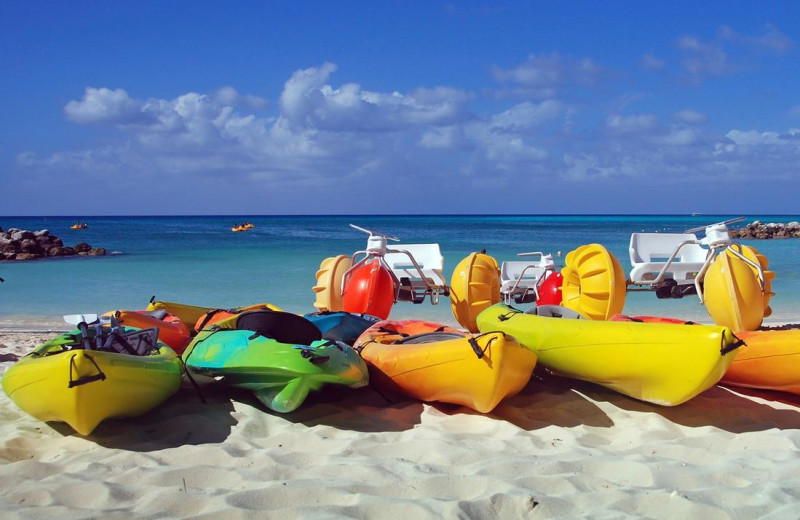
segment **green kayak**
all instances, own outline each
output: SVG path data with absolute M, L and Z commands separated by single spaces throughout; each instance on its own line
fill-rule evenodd
M 341 342 L 322 339 L 319 329 L 307 320 L 295 314 L 266 310 L 241 313 L 233 329 L 215 327 L 200 331 L 183 354 L 183 359 L 191 373 L 213 377 L 222 377 L 230 385 L 251 390 L 262 403 L 272 410 L 282 413 L 291 412 L 301 405 L 310 391 L 318 390 L 325 384 L 339 384 L 357 388 L 368 384 L 368 372 L 365 363 L 353 348 Z

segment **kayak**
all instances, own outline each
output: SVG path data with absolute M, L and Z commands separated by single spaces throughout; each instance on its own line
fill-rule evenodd
M 282 310 L 276 306 L 266 303 L 261 303 L 243 307 L 233 308 L 208 307 L 185 304 L 176 302 L 164 301 L 159 301 L 152 297 L 145 311 L 150 311 L 163 310 L 179 318 L 183 323 L 197 331 L 208 325 L 212 325 L 217 322 L 247 310 L 264 309 Z
M 111 316 L 121 325 L 143 329 L 156 327 L 159 331 L 158 338 L 178 354 L 182 354 L 191 339 L 191 334 L 187 325 L 176 316 L 161 309 L 152 311 L 138 311 L 118 310 L 107 312 L 105 316 Z
M 719 382 L 719 384 L 786 392 L 800 395 L 800 330 L 793 330 L 769 330 L 741 331 L 736 334 L 745 344 Z M 684 324 L 695 324 L 678 319 L 643 316 L 630 316 L 618 315 L 611 319 L 622 321 L 662 322 Z
M 674 324 L 630 323 L 584 319 L 578 314 L 560 306 L 539 306 L 524 312 L 504 304 L 497 304 L 483 311 L 478 317 L 477 323 L 480 331 L 501 330 L 515 337 L 521 344 L 538 354 L 540 365 L 559 375 L 596 383 L 631 397 L 659 405 L 670 406 L 681 404 L 717 383 L 731 364 L 742 343 L 727 327 L 717 326 L 688 327 Z
M 361 333 L 377 322 L 382 321 L 378 317 L 371 315 L 358 313 L 322 311 L 314 313 L 305 314 L 304 317 L 318 327 L 324 339 L 328 339 L 336 341 L 341 341 L 349 345 L 353 345 Z
M 382 321 L 367 329 L 358 339 L 354 345 L 368 365 L 372 384 L 381 392 L 398 392 L 423 401 L 436 401 L 461 405 L 483 413 L 492 411 L 502 399 L 516 395 L 529 381 L 536 363 L 536 355 L 524 348 L 513 338 L 500 332 L 473 334 L 435 323 L 416 320 Z
M 180 359 L 172 349 L 157 340 L 158 329 L 141 330 L 122 327 L 120 331 L 121 339 L 136 353 L 131 353 L 118 341 L 109 344 L 108 350 L 85 349 L 80 331 L 76 330 L 60 335 L 41 345 L 9 368 L 2 380 L 2 388 L 15 404 L 32 416 L 42 421 L 65 422 L 81 435 L 90 435 L 100 422 L 110 418 L 133 417 L 146 413 L 164 401 L 179 389 L 183 369 Z M 95 343 L 96 331 L 89 329 L 90 346 Z M 103 328 L 101 340 L 104 344 L 107 338 L 108 329 Z
M 190 373 L 212 377 L 221 377 L 229 385 L 252 390 L 257 398 L 268 408 L 279 413 L 287 413 L 299 408 L 311 391 L 319 390 L 326 384 L 337 384 L 358 388 L 368 384 L 367 366 L 354 349 L 344 343 L 323 339 L 318 328 L 300 316 L 279 311 L 257 310 L 241 313 L 235 317 L 234 328 L 223 328 L 217 325 L 201 330 L 183 354 L 183 359 Z

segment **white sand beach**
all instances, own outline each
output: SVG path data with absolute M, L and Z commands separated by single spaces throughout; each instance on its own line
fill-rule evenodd
M 247 392 L 214 385 L 205 387 L 206 405 L 188 383 L 166 403 L 139 419 L 106 421 L 85 439 L 63 424 L 39 422 L 18 409 L 3 393 L 0 397 L 0 510 L 5 518 L 190 518 L 207 519 L 294 518 L 610 518 L 797 519 L 800 515 L 800 398 L 793 395 L 715 387 L 679 407 L 665 408 L 642 403 L 597 386 L 564 379 L 532 380 L 522 393 L 501 403 L 492 414 L 482 415 L 461 407 L 405 402 L 390 403 L 370 389 L 333 389 L 312 395 L 298 411 L 284 416 L 266 410 Z M 53 333 L 0 332 L 0 356 L 2 371 Z

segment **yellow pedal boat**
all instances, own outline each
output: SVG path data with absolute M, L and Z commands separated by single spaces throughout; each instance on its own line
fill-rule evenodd
M 579 315 L 563 307 L 553 306 L 534 307 L 526 313 L 504 304 L 497 304 L 483 311 L 476 320 L 480 331 L 500 330 L 514 337 L 522 344 L 538 355 L 540 365 L 559 375 L 596 383 L 631 397 L 659 405 L 670 406 L 681 404 L 717 383 L 725 373 L 743 342 L 733 334 L 729 328 L 720 326 L 690 326 L 670 324 L 612 322 L 576 319 Z
M 536 355 L 523 347 L 513 338 L 502 333 L 471 334 L 435 323 L 413 320 L 379 322 L 362 333 L 354 345 L 366 362 L 370 370 L 370 382 L 383 392 L 400 393 L 425 401 L 437 401 L 462 405 L 483 413 L 491 412 L 502 399 L 515 395 L 528 383 L 536 363 Z
M 151 410 L 178 390 L 183 372 L 181 361 L 173 350 L 160 342 L 148 355 L 123 354 L 111 351 L 82 349 L 81 332 L 76 330 L 57 337 L 39 346 L 8 369 L 2 380 L 3 390 L 18 407 L 39 420 L 65 422 L 81 435 L 89 435 L 101 421 L 111 418 L 139 416 Z M 139 331 L 135 329 L 121 329 L 129 345 L 136 334 L 154 332 L 151 344 L 156 345 L 157 329 Z M 94 334 L 92 330 L 90 343 L 94 343 Z

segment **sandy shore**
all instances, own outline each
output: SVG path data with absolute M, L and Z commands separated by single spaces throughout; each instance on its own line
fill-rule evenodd
M 264 410 L 250 394 L 213 385 L 205 389 L 208 404 L 201 403 L 189 384 L 156 410 L 138 419 L 109 421 L 100 425 L 90 437 L 82 438 L 65 425 L 38 422 L 17 408 L 3 393 L 0 397 L 0 510 L 5 518 L 297 518 L 577 518 L 612 518 L 797 519 L 800 515 L 800 397 L 715 387 L 680 407 L 665 408 L 644 404 L 591 384 L 553 378 L 532 381 L 521 394 L 504 402 L 492 414 L 482 415 L 460 407 L 411 402 L 389 403 L 370 389 L 335 389 L 312 396 L 297 412 L 283 416 Z M 3 370 L 53 333 L 0 332 L 0 366 Z

